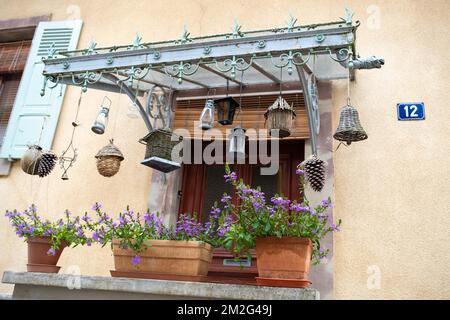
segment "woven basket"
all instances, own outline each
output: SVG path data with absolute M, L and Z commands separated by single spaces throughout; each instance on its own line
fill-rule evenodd
M 367 134 L 360 123 L 358 111 L 352 106 L 346 104 L 341 110 L 339 124 L 337 129 L 333 137 L 337 140 L 346 142 L 349 146 L 353 142 L 361 141 L 368 138 Z
M 119 149 L 113 144 L 113 140 L 110 140 L 110 143 L 101 149 L 100 150 L 95 157 L 97 160 L 97 169 L 99 173 L 103 176 L 108 177 L 114 176 L 118 172 L 120 168 L 120 164 L 124 159 L 123 155 Z
M 290 136 L 293 123 L 293 120 L 296 115 L 291 106 L 280 96 L 268 109 L 265 114 L 266 123 L 266 127 L 268 130 L 270 135 L 272 135 L 272 130 L 279 130 L 279 137 L 284 138 Z
M 172 141 L 172 132 L 165 130 L 158 129 L 154 130 L 139 140 L 139 142 L 146 145 L 146 149 L 145 158 L 157 157 L 168 160 L 171 160 L 171 154 L 173 147 L 177 145 L 182 138 L 183 137 L 177 137 L 176 141 Z

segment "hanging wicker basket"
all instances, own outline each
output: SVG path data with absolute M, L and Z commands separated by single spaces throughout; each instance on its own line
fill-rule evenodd
M 166 173 L 180 168 L 181 166 L 179 163 L 172 161 L 172 150 L 182 139 L 182 137 L 176 136 L 173 142 L 172 139 L 173 134 L 171 131 L 159 129 L 155 129 L 144 137 L 138 141 L 146 146 L 145 159 L 141 163 L 152 168 Z
M 113 144 L 113 140 L 111 139 L 109 144 L 100 149 L 95 158 L 97 158 L 97 169 L 100 174 L 105 177 L 111 177 L 115 175 L 119 171 L 120 167 L 120 163 L 125 159 L 121 151 Z
M 266 127 L 268 130 L 270 135 L 272 135 L 272 130 L 279 130 L 279 137 L 284 138 L 290 136 L 293 123 L 293 119 L 297 116 L 293 110 L 293 107 L 288 104 L 286 100 L 279 96 L 275 102 L 269 107 L 264 115 L 266 120 Z

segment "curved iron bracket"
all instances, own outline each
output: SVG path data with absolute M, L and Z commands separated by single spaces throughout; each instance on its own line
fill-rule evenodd
M 103 73 L 102 76 L 103 77 L 108 80 L 114 83 L 119 87 L 121 87 L 123 92 L 126 93 L 129 98 L 138 106 L 139 112 L 144 121 L 145 124 L 150 133 L 153 129 L 149 117 L 142 105 L 135 97 L 135 95 L 131 89 L 116 76 L 112 74 L 108 73 Z

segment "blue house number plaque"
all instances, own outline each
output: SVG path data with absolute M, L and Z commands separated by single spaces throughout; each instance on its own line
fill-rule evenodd
M 397 110 L 398 120 L 402 121 L 415 120 L 424 120 L 425 118 L 425 112 L 424 103 L 398 103 L 397 106 Z

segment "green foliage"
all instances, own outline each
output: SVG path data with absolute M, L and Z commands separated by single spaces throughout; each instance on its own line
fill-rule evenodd
M 226 231 L 224 235 L 223 245 L 237 255 L 248 254 L 249 250 L 255 247 L 255 239 L 262 237 L 296 237 L 309 238 L 313 244 L 313 263 L 317 263 L 330 252 L 321 248 L 321 241 L 329 232 L 339 231 L 340 219 L 336 225 L 329 221 L 329 217 L 326 213 L 327 209 L 332 207 L 330 197 L 313 208 L 304 194 L 304 179 L 302 167 L 298 169 L 300 192 L 304 199 L 292 201 L 281 195 L 277 195 L 266 201 L 264 192 L 259 188 L 252 188 L 244 183 L 242 179 L 238 179 L 235 173 L 230 170 L 229 166 L 226 166 L 226 181 L 232 184 L 240 203 L 236 208 L 232 203 L 230 195 L 224 194 L 221 200 L 223 207 L 220 212 L 225 215 L 223 227 Z

